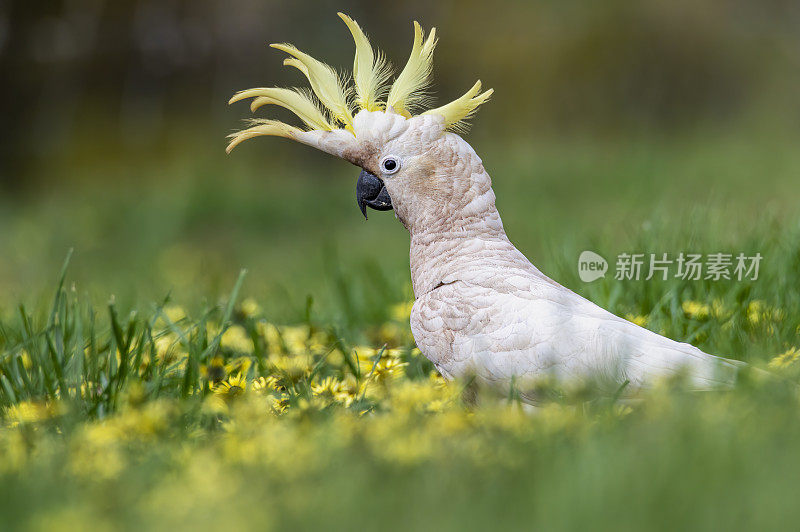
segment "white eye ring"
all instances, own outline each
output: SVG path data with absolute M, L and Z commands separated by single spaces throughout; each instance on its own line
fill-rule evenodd
M 397 157 L 390 155 L 383 158 L 380 163 L 380 169 L 384 175 L 390 175 L 395 173 L 399 170 L 401 166 L 400 161 Z

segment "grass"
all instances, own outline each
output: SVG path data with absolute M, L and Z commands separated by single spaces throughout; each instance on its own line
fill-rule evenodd
M 407 236 L 390 216 L 373 215 L 366 224 L 359 220 L 350 190 L 356 178 L 351 169 L 305 162 L 301 151 L 289 146 L 261 183 L 249 175 L 266 156 L 253 151 L 228 161 L 176 159 L 157 172 L 174 176 L 170 182 L 136 179 L 117 168 L 94 171 L 119 178 L 114 188 L 90 179 L 72 191 L 63 187 L 5 206 L 1 239 L 9 253 L 0 267 L 0 511 L 6 529 L 36 530 L 209 528 L 432 529 L 520 528 L 617 530 L 666 529 L 776 529 L 798 519 L 793 486 L 800 473 L 797 381 L 800 374 L 800 225 L 793 209 L 800 158 L 789 142 L 746 142 L 740 138 L 604 144 L 557 142 L 479 149 L 490 170 L 509 235 L 546 273 L 601 305 L 661 333 L 778 373 L 782 378 L 768 383 L 746 377 L 731 393 L 685 394 L 679 381 L 661 383 L 634 405 L 569 389 L 532 417 L 513 398 L 481 394 L 477 405 L 463 401 L 464 382 L 444 383 L 414 345 L 408 326 Z M 764 257 L 759 281 L 615 281 L 612 275 L 587 285 L 577 278 L 577 255 L 589 248 L 611 259 L 621 252 L 760 252 Z M 157 173 L 154 163 L 136 171 Z

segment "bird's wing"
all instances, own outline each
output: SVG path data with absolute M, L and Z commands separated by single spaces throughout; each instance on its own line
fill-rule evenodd
M 711 389 L 730 384 L 734 379 L 740 363 L 707 354 L 689 344 L 676 342 L 620 318 L 553 282 L 544 282 L 525 276 L 510 275 L 488 286 L 460 281 L 442 286 L 418 299 L 413 307 L 411 325 L 418 347 L 447 376 L 458 376 L 473 372 L 485 380 L 505 385 L 512 380 L 550 376 L 560 380 L 581 379 L 606 379 L 618 383 L 629 381 L 632 388 L 645 386 L 654 379 L 684 371 L 695 389 Z

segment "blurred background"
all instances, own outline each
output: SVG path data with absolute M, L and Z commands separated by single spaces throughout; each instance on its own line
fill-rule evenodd
M 32 305 L 50 293 L 67 249 L 75 248 L 68 278 L 92 299 L 103 302 L 112 294 L 134 308 L 170 296 L 190 306 L 215 300 L 230 289 L 241 267 L 250 270 L 244 292 L 262 301 L 268 318 L 291 320 L 303 314 L 310 294 L 319 312 L 346 320 L 381 319 L 387 302 L 409 299 L 408 236 L 390 213 L 372 213 L 365 223 L 353 200 L 357 168 L 282 139 L 263 138 L 245 143 L 230 156 L 224 154 L 225 137 L 250 115 L 246 104 L 226 105 L 233 92 L 249 87 L 305 85 L 298 72 L 282 67 L 282 55 L 265 44 L 287 41 L 340 69 L 352 68 L 353 42 L 335 12 L 343 11 L 355 18 L 399 70 L 405 62 L 412 44 L 412 19 L 437 28 L 441 39 L 435 55 L 435 90 L 440 103 L 461 95 L 478 78 L 497 92 L 477 115 L 468 138 L 492 176 L 509 237 L 543 270 L 579 292 L 587 289 L 572 272 L 580 250 L 593 249 L 611 258 L 620 251 L 669 252 L 695 247 L 703 251 L 737 251 L 743 239 L 756 245 L 765 227 L 797 227 L 800 174 L 800 3 L 789 0 L 526 1 L 282 2 L 267 0 L 52 0 L 45 2 L 0 0 L 0 115 L 4 129 L 0 150 L 0 314 L 12 313 L 20 301 Z M 276 108 L 263 107 L 259 115 L 292 118 Z

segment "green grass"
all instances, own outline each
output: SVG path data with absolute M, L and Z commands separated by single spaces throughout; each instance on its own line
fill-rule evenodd
M 82 179 L 14 202 L 2 200 L 0 243 L 8 252 L 0 266 L 0 510 L 6 530 L 199 528 L 436 529 L 520 528 L 616 530 L 667 529 L 777 529 L 799 519 L 793 486 L 800 473 L 796 350 L 800 345 L 800 221 L 795 211 L 800 155 L 789 140 L 714 137 L 677 140 L 631 139 L 625 142 L 533 141 L 504 146 L 474 142 L 494 178 L 498 203 L 511 239 L 547 274 L 621 316 L 645 320 L 648 328 L 701 347 L 782 374 L 770 383 L 746 377 L 732 393 L 683 393 L 680 382 L 663 383 L 632 405 L 567 389 L 556 402 L 529 416 L 513 399 L 482 394 L 477 405 L 462 401 L 463 382 L 444 385 L 412 343 L 404 305 L 412 297 L 408 283 L 407 234 L 391 216 L 373 212 L 368 223 L 360 219 L 352 195 L 357 170 L 341 163 L 311 162 L 302 147 L 264 145 L 227 160 L 212 154 L 198 160 L 184 156 L 134 167 L 76 168 Z M 764 256 L 759 281 L 615 281 L 612 275 L 588 285 L 577 278 L 576 257 L 586 248 L 612 259 L 620 252 L 759 252 Z

